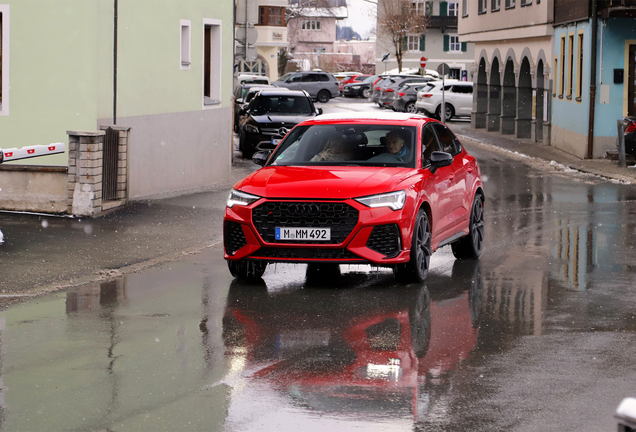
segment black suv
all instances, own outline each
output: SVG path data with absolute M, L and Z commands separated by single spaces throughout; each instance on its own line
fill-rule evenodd
M 241 109 L 247 101 L 245 99 L 248 94 L 249 94 L 250 90 L 260 88 L 275 88 L 275 86 L 264 84 L 260 84 L 248 83 L 246 84 L 242 84 L 236 87 L 233 95 L 234 109 L 234 131 L 238 132 L 239 121 Z
M 239 130 L 239 148 L 244 158 L 250 158 L 261 143 L 276 145 L 296 124 L 322 113 L 322 109 L 316 109 L 309 94 L 304 91 L 296 91 L 284 89 L 264 89 L 257 93 L 246 108 L 241 111 L 242 118 Z

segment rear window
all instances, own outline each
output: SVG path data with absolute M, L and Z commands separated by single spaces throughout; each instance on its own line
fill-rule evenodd
M 340 166 L 407 167 L 413 168 L 415 164 L 416 144 L 416 128 L 411 126 L 386 125 L 338 124 L 336 125 L 317 125 L 296 127 L 292 131 L 276 149 L 269 165 L 278 166 L 311 166 L 315 165 Z

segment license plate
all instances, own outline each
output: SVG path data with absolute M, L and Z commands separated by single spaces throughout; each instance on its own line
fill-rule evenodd
M 272 138 L 271 140 L 271 144 L 274 145 L 278 145 L 281 141 L 283 139 L 276 139 Z
M 326 241 L 331 240 L 330 235 L 330 228 L 309 228 L 297 227 L 291 228 L 275 227 L 275 240 L 294 240 L 317 241 Z

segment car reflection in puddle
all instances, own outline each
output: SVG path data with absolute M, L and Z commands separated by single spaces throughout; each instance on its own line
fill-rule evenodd
M 309 418 L 321 418 L 326 415 L 334 423 L 355 421 L 357 426 L 388 419 L 412 424 L 436 405 L 434 399 L 442 397 L 449 384 L 448 374 L 470 355 L 477 342 L 482 293 L 481 263 L 458 260 L 453 265 L 452 275 L 431 274 L 425 284 L 387 286 L 391 278 L 371 277 L 353 273 L 340 273 L 339 268 L 307 268 L 305 287 L 270 291 L 265 281 L 249 282 L 234 280 L 230 288 L 223 319 L 223 338 L 232 376 L 226 380 L 233 388 L 226 426 L 236 425 L 266 428 L 284 424 L 306 424 Z

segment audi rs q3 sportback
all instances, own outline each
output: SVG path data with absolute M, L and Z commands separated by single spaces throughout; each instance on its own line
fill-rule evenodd
M 423 281 L 428 274 L 431 254 L 440 247 L 450 244 L 456 258 L 476 259 L 481 255 L 484 237 L 484 195 L 479 166 L 475 158 L 468 154 L 451 130 L 441 122 L 415 114 L 389 113 L 359 113 L 345 117 L 341 114 L 323 115 L 300 123 L 289 132 L 275 150 L 255 153 L 253 161 L 264 166 L 237 183 L 229 194 L 224 219 L 224 255 L 233 276 L 243 278 L 260 278 L 269 263 L 308 263 L 316 266 L 339 264 L 368 264 L 392 267 L 397 279 L 404 282 Z

